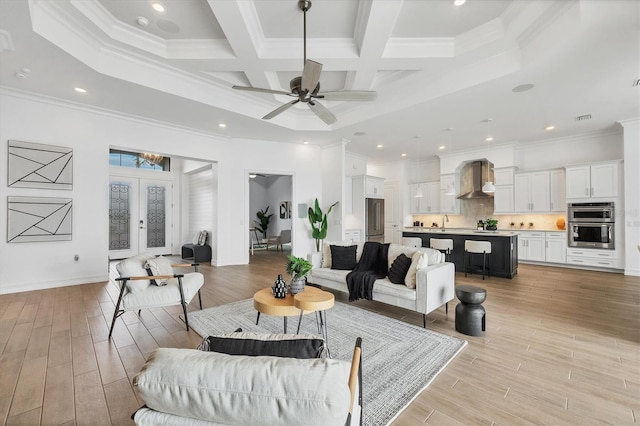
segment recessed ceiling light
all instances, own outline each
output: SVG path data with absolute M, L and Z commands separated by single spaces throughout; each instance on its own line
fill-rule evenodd
M 492 136 L 488 136 L 485 140 L 488 142 L 489 142 L 493 141 L 493 137 Z
M 252 179 L 256 178 L 257 175 L 253 173 L 251 173 L 250 172 L 249 177 Z
M 165 6 L 161 3 L 155 2 L 156 3 L 152 3 L 152 7 L 155 11 L 160 12 L 162 13 L 166 11 L 166 10 Z
M 305 145 L 308 145 L 309 143 L 309 141 L 303 141 L 304 146 Z
M 466 1 L 467 0 L 454 0 L 454 4 L 455 6 L 459 6 L 463 5 Z
M 220 123 L 217 125 L 221 128 L 226 128 L 226 124 L 224 123 Z
M 551 131 L 555 129 L 555 126 L 553 125 L 549 125 L 545 127 L 546 132 L 547 131 Z
M 148 26 L 149 22 L 150 21 L 146 18 L 142 16 L 140 16 L 136 18 L 136 21 L 139 26 L 144 27 Z
M 379 149 L 382 148 L 383 148 L 383 144 L 379 144 L 375 147 Z
M 517 93 L 524 92 L 532 89 L 535 86 L 532 84 L 524 84 L 516 86 L 512 90 L 512 92 Z
M 443 145 L 442 145 L 437 148 L 440 150 L 445 150 L 446 147 Z
M 86 93 L 87 91 L 83 88 L 79 87 L 75 87 L 74 90 L 79 93 Z
M 401 157 L 405 157 L 408 155 L 406 153 L 402 153 L 401 156 Z

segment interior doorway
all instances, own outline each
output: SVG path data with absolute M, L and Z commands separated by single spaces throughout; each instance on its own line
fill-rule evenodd
M 251 262 L 251 257 L 260 251 L 279 251 L 286 254 L 291 254 L 293 240 L 294 218 L 292 213 L 293 199 L 293 176 L 289 174 L 276 174 L 256 172 L 248 172 L 248 188 L 249 202 L 248 221 L 249 225 L 248 238 L 249 262 Z M 265 215 L 268 219 L 262 219 Z
M 156 255 L 171 254 L 173 217 L 172 212 L 173 189 L 172 180 L 153 179 L 111 175 L 109 185 L 109 259 L 121 259 L 133 256 L 143 252 L 151 253 Z

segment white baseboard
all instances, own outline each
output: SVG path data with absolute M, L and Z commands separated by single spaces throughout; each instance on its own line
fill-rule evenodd
M 83 284 L 99 282 L 104 282 L 109 280 L 108 274 L 103 275 L 89 276 L 65 280 L 60 280 L 43 282 L 25 283 L 19 283 L 0 286 L 0 294 L 8 294 L 29 291 L 49 289 Z
M 624 275 L 635 276 L 640 276 L 640 269 L 634 269 L 628 268 L 624 270 Z

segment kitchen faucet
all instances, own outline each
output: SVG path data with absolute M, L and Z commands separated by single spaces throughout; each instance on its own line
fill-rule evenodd
M 449 221 L 448 215 L 445 214 L 442 219 L 442 225 L 441 229 L 444 230 L 445 228 L 445 220 L 446 218 L 446 222 L 450 222 Z

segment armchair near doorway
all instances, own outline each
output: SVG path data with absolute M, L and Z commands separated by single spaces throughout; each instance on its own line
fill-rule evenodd
M 281 251 L 283 251 L 283 244 L 291 243 L 291 229 L 281 230 L 279 236 L 273 236 L 268 238 L 267 243 L 267 251 L 270 245 L 275 245 L 277 251 L 279 246 Z

